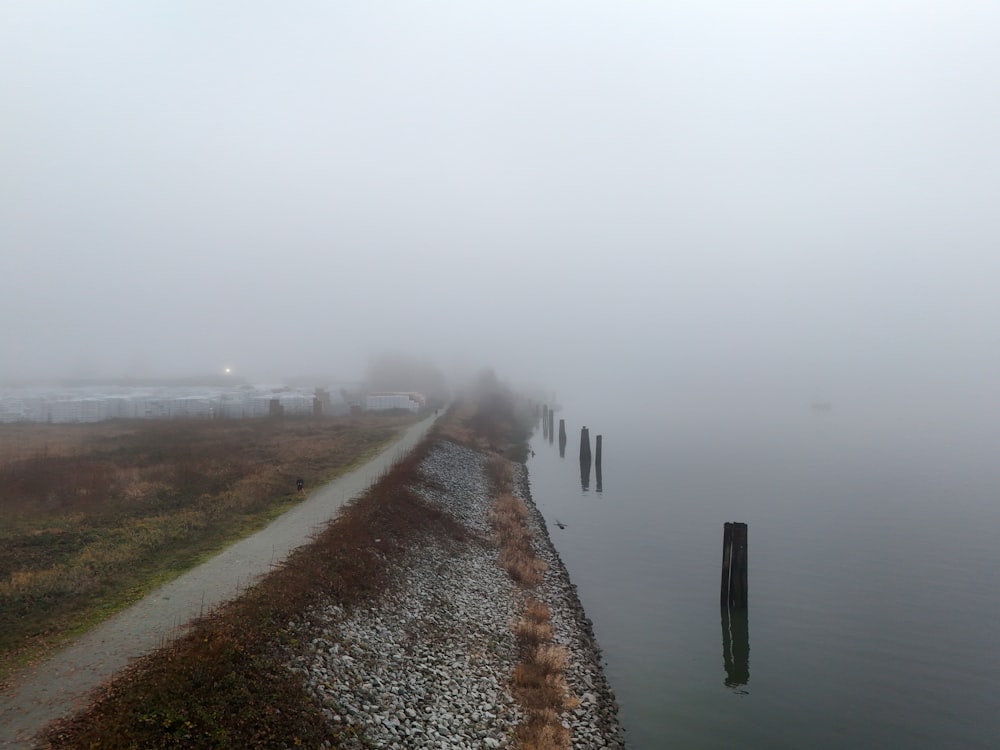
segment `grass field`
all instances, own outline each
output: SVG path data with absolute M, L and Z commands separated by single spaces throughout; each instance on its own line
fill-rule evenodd
M 48 653 L 74 634 L 132 602 L 238 538 L 258 529 L 303 498 L 294 488 L 297 477 L 305 480 L 305 493 L 349 469 L 378 450 L 415 419 L 412 415 L 366 414 L 352 417 L 205 421 L 117 421 L 84 425 L 13 424 L 0 426 L 0 681 L 25 662 Z
M 88 747 L 123 750 L 206 746 L 222 750 L 304 747 L 357 747 L 357 737 L 339 735 L 296 674 L 287 668 L 287 648 L 301 648 L 290 633 L 289 623 L 307 616 L 313 606 L 335 603 L 346 608 L 384 593 L 393 566 L 399 564 L 412 544 L 431 533 L 456 543 L 467 539 L 467 529 L 442 510 L 424 501 L 413 489 L 425 480 L 418 467 L 435 439 L 450 439 L 484 451 L 491 447 L 523 455 L 528 428 L 515 419 L 512 404 L 500 411 L 495 403 L 487 410 L 470 405 L 452 408 L 427 439 L 396 464 L 309 543 L 293 551 L 287 560 L 245 593 L 192 623 L 189 630 L 157 651 L 140 658 L 106 684 L 89 708 L 47 727 L 38 746 L 55 750 Z M 558 685 L 563 653 L 549 648 L 548 611 L 536 606 L 518 632 L 524 663 L 519 665 L 517 693 L 532 697 L 528 725 L 519 736 L 523 748 L 558 749 L 564 731 L 548 743 L 553 717 L 565 704 L 565 696 L 534 692 L 536 681 Z M 278 495 L 288 501 L 296 474 L 285 469 L 277 474 L 282 483 Z M 493 461 L 496 490 L 509 489 L 504 462 Z M 399 423 L 367 423 L 354 429 L 391 434 Z

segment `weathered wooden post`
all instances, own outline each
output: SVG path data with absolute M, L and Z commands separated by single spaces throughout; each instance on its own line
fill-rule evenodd
M 543 432 L 543 439 L 546 439 L 548 436 L 548 423 L 549 425 L 548 416 L 548 407 L 544 403 L 541 407 L 541 416 Z
M 548 423 L 548 430 L 549 440 L 551 444 L 554 439 L 554 412 L 550 408 L 548 415 L 549 420 Z
M 724 523 L 724 537 L 720 602 L 721 606 L 735 611 L 746 610 L 748 605 L 747 539 L 747 523 Z
M 733 556 L 731 568 L 730 609 L 742 612 L 748 608 L 748 574 L 747 563 L 748 559 L 747 540 L 747 523 L 735 523 L 733 529 Z
M 603 491 L 602 470 L 602 435 L 597 435 L 595 443 L 595 463 L 596 485 L 596 490 L 599 494 Z
M 567 440 L 565 428 L 565 420 L 560 418 L 559 425 L 559 443 L 560 457 L 564 457 L 565 453 L 565 448 Z
M 581 484 L 582 490 L 587 491 L 589 488 L 590 474 L 592 463 L 592 458 L 589 434 L 588 428 L 584 426 L 581 430 L 579 457 L 581 477 Z
M 749 669 L 747 539 L 747 523 L 724 523 L 724 536 L 721 587 L 720 597 L 723 637 L 723 652 L 726 675 L 725 683 L 728 687 L 736 688 L 749 682 Z
M 720 596 L 720 604 L 722 608 L 728 609 L 729 594 L 730 572 L 732 553 L 732 523 L 726 522 L 724 525 L 724 536 L 722 562 L 721 587 Z

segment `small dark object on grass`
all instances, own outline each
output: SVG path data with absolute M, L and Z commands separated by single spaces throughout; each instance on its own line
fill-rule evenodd
M 298 492 L 302 492 L 304 487 L 304 480 L 300 478 L 301 479 L 297 479 L 296 483 L 296 487 Z

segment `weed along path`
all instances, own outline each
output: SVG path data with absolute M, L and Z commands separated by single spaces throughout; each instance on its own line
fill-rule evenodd
M 301 545 L 337 514 L 343 504 L 363 492 L 384 472 L 418 443 L 437 418 L 432 416 L 408 428 L 403 436 L 367 463 L 313 492 L 308 498 L 257 533 L 230 546 L 224 552 L 155 591 L 136 604 L 89 631 L 62 652 L 15 675 L 0 696 L 0 748 L 29 748 L 36 733 L 50 722 L 84 707 L 89 693 L 130 662 L 166 643 L 192 620 L 240 594 Z

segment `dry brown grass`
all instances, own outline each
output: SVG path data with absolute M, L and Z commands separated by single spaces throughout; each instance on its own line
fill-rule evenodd
M 548 709 L 532 712 L 517 733 L 520 750 L 560 750 L 571 747 L 571 731 L 563 725 L 556 711 Z
M 509 461 L 500 456 L 494 455 L 488 459 L 486 466 L 486 473 L 493 487 L 494 494 L 498 496 L 509 495 L 511 492 L 511 475 Z
M 445 416 L 435 424 L 434 431 L 437 436 L 475 450 L 484 452 L 489 450 L 488 441 L 473 428 L 470 423 L 475 412 L 473 405 L 468 400 L 460 400 L 454 404 Z
M 570 733 L 563 725 L 559 713 L 579 705 L 567 686 L 564 675 L 569 652 L 563 647 L 552 643 L 552 631 L 548 607 L 536 599 L 529 599 L 522 618 L 515 627 L 521 659 L 513 675 L 513 688 L 519 702 L 526 712 L 527 720 L 516 730 L 522 748 L 544 748 L 558 750 L 569 747 Z
M 501 495 L 495 499 L 491 513 L 491 519 L 496 540 L 500 546 L 500 563 L 516 582 L 529 586 L 534 586 L 540 583 L 547 567 L 534 553 L 532 546 L 533 535 L 527 526 L 528 512 L 527 508 L 522 500 L 511 495 Z
M 76 716 L 51 728 L 44 748 L 99 747 L 108 750 L 139 748 L 212 747 L 221 749 L 341 746 L 341 740 L 302 686 L 301 680 L 284 667 L 284 649 L 295 646 L 288 624 L 328 598 L 349 607 L 384 590 L 388 574 L 414 540 L 432 532 L 446 539 L 463 539 L 465 531 L 448 516 L 422 502 L 409 488 L 422 480 L 416 467 L 428 446 L 429 440 L 373 487 L 364 498 L 348 507 L 335 523 L 244 596 L 193 625 L 189 633 L 157 653 L 138 661 L 110 684 L 98 701 Z M 558 713 L 569 699 L 555 688 L 548 693 L 554 706 L 532 710 L 518 734 L 523 748 L 557 750 L 568 747 L 569 733 L 559 722 Z M 541 638 L 551 627 L 544 604 L 528 601 L 524 617 L 537 620 L 528 637 L 537 639 L 537 668 L 526 667 L 520 674 L 525 685 L 539 681 L 558 689 L 559 682 L 553 670 L 566 655 L 540 647 L 553 645 Z
M 544 603 L 530 596 L 525 603 L 521 618 L 517 623 L 514 628 L 522 658 L 533 658 L 537 650 L 542 646 L 552 641 L 553 633 L 549 608 Z
M 513 627 L 517 640 L 520 658 L 512 676 L 512 685 L 515 696 L 526 714 L 526 719 L 517 729 L 517 738 L 522 749 L 564 750 L 570 747 L 571 733 L 562 723 L 559 713 L 577 705 L 569 689 L 564 676 L 568 655 L 567 649 L 553 643 L 550 608 L 536 598 L 530 596 L 526 601 L 521 619 Z M 492 457 L 488 463 L 487 472 L 497 493 L 492 506 L 491 517 L 495 537 L 500 547 L 499 562 L 513 580 L 530 589 L 540 584 L 548 566 L 534 554 L 532 533 L 528 526 L 530 514 L 524 501 L 510 494 L 510 465 L 502 457 Z
M 482 391 L 472 398 L 460 399 L 449 410 L 448 420 L 438 428 L 440 436 L 484 453 L 494 453 L 512 460 L 525 461 L 527 454 L 527 442 L 536 421 L 533 407 L 525 401 L 517 398 L 504 387 L 494 383 L 497 390 L 491 393 Z
M 451 422 L 440 427 L 438 434 L 443 438 L 479 451 L 486 450 L 488 447 L 485 440 L 476 436 L 475 432 L 471 428 L 462 425 L 456 422 Z
M 547 569 L 547 565 L 529 552 L 521 550 L 512 550 L 504 549 L 501 553 L 500 560 L 501 564 L 516 582 L 529 586 L 534 586 L 541 582 L 544 573 Z
M 389 573 L 416 538 L 433 533 L 446 542 L 467 540 L 464 528 L 436 507 L 426 504 L 410 489 L 421 480 L 418 467 L 430 444 L 425 442 L 381 479 L 362 498 L 352 504 L 310 544 L 295 551 L 287 561 L 244 596 L 194 624 L 188 635 L 140 661 L 112 682 L 98 701 L 85 711 L 50 728 L 43 747 L 54 749 L 97 747 L 105 749 L 199 747 L 230 749 L 341 746 L 341 738 L 302 685 L 300 677 L 285 668 L 285 648 L 297 647 L 287 626 L 319 604 L 335 603 L 348 607 L 377 596 L 386 588 Z
M 295 478 L 302 476 L 309 489 L 347 470 L 391 439 L 412 417 L 373 415 L 316 419 L 191 421 L 124 421 L 82 425 L 13 424 L 0 427 L 0 679 L 29 658 L 44 654 L 63 642 L 67 634 L 133 601 L 154 585 L 187 569 L 211 552 L 257 528 L 304 497 L 294 491 Z

